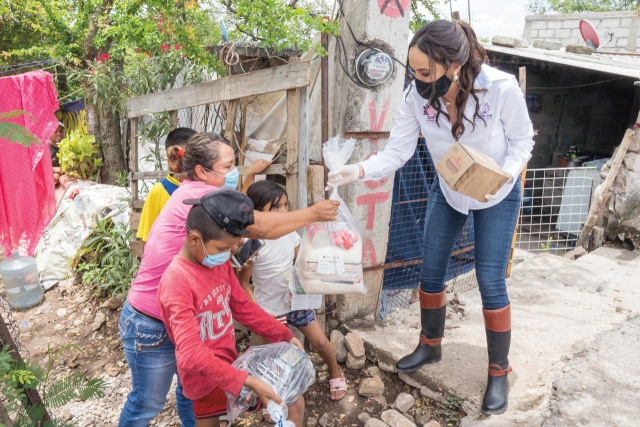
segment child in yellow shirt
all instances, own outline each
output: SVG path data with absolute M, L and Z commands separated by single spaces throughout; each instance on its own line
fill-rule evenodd
M 184 148 L 188 140 L 192 135 L 197 134 L 195 130 L 188 128 L 176 128 L 168 134 L 165 140 L 165 146 L 167 153 L 167 162 L 170 173 L 162 180 L 154 185 L 149 192 L 145 201 L 141 215 L 139 226 L 136 236 L 142 241 L 143 248 L 153 224 L 173 192 L 178 188 L 182 180 L 181 177 L 182 172 L 180 159 L 184 154 Z

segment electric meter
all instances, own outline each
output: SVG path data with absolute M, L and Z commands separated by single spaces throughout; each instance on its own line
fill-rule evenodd
M 392 57 L 388 54 L 378 49 L 369 48 L 361 53 L 356 60 L 356 75 L 359 81 L 364 84 L 371 87 L 377 86 L 386 82 L 392 76 L 394 69 L 394 65 Z

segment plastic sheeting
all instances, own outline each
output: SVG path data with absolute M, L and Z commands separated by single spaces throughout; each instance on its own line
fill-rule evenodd
M 70 276 L 70 261 L 96 224 L 96 219 L 103 219 L 112 216 L 115 223 L 120 222 L 129 223 L 129 209 L 128 202 L 130 195 L 127 189 L 122 187 L 98 184 L 88 181 L 79 181 L 67 188 L 61 200 L 58 208 L 54 217 L 45 231 L 37 247 L 36 259 L 41 278 L 41 282 L 45 289 L 49 289 L 60 281 Z M 81 192 L 73 200 L 68 197 L 76 188 Z
M 4 248 L 6 258 L 13 248 L 19 248 L 22 254 L 33 255 L 41 235 L 55 213 L 55 186 L 48 144 L 49 139 L 56 129 L 58 121 L 54 113 L 58 108 L 57 94 L 51 74 L 40 70 L 19 75 L 0 78 L 0 112 L 5 113 L 15 110 L 23 110 L 28 112 L 35 118 L 35 122 L 28 116 L 20 116 L 7 120 L 28 128 L 42 143 L 26 147 L 0 138 L 0 243 Z

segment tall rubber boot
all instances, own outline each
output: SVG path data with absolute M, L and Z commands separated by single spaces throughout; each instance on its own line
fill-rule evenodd
M 421 290 L 419 291 L 421 310 L 421 324 L 422 330 L 419 339 L 418 345 L 412 353 L 402 358 L 397 362 L 396 366 L 397 372 L 412 372 L 427 364 L 438 363 L 441 359 L 441 341 L 444 333 L 444 329 L 446 314 L 446 289 L 438 293 L 428 293 Z
M 507 410 L 508 402 L 509 385 L 507 376 L 512 370 L 508 360 L 511 336 L 511 317 L 510 304 L 505 307 L 497 310 L 483 310 L 485 324 L 489 363 L 488 370 L 488 377 L 487 386 L 481 409 L 482 413 L 489 415 L 501 414 Z

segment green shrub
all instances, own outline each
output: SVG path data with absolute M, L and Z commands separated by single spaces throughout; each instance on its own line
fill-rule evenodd
M 59 146 L 60 150 L 58 154 L 62 171 L 71 178 L 87 179 L 94 180 L 98 169 L 102 164 L 102 160 L 99 156 L 99 148 L 96 142 L 95 136 L 84 134 L 77 130 L 70 132 L 68 136 L 60 142 Z
M 41 421 L 45 413 L 45 409 L 58 408 L 76 399 L 85 400 L 103 397 L 107 386 L 104 380 L 99 378 L 87 379 L 82 372 L 69 373 L 56 380 L 52 378 L 51 371 L 61 352 L 73 346 L 66 346 L 54 351 L 48 350 L 48 360 L 45 366 L 28 361 L 18 362 L 11 355 L 7 345 L 0 349 L 0 395 L 6 399 L 5 407 L 8 413 L 14 417 L 14 427 L 29 427 L 33 426 L 54 427 L 67 427 L 76 426 L 75 422 L 55 419 L 42 423 Z M 25 388 L 37 390 L 43 401 L 44 407 L 39 405 L 27 406 Z
M 114 296 L 120 294 L 125 298 L 138 268 L 138 261 L 133 256 L 127 243 L 132 239 L 132 232 L 126 223 L 114 223 L 110 217 L 103 220 L 98 220 L 96 226 L 92 228 L 90 234 L 72 260 L 72 264 L 75 268 L 76 274 L 81 280 L 82 284 L 95 287 L 97 296 Z

